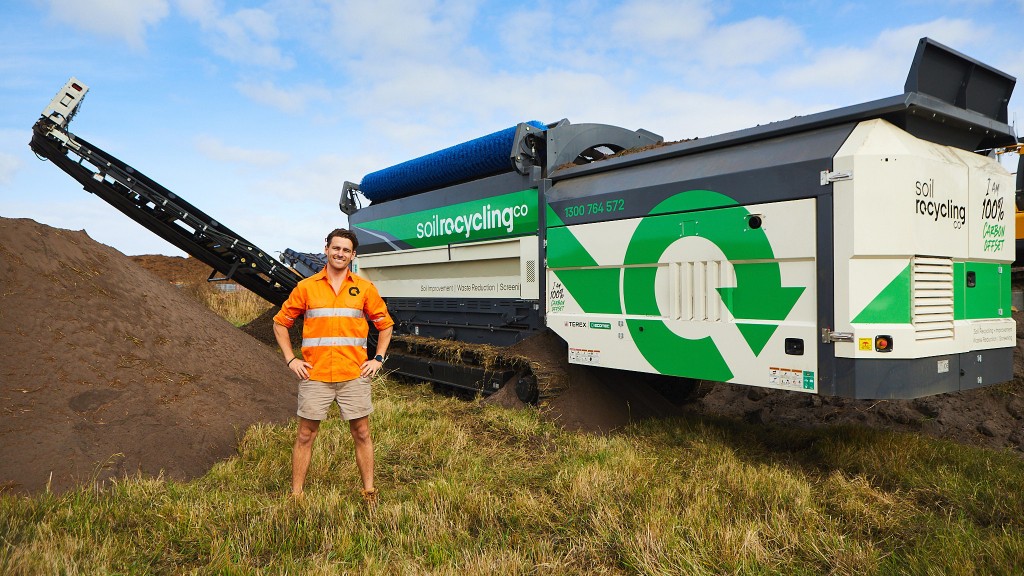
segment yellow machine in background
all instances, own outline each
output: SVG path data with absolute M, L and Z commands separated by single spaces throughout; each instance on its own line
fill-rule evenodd
M 1024 201 L 1020 190 L 1018 188 L 1016 199 L 1016 216 L 1015 220 L 1016 242 L 1016 258 L 1014 263 L 1014 267 L 1021 266 L 1024 254 L 1024 212 L 1022 212 L 1022 205 Z
M 1002 151 L 998 154 L 1011 153 L 1017 153 L 1019 158 L 1016 176 L 1015 199 L 1016 210 L 1015 215 L 1015 224 L 1016 256 L 1013 266 L 1016 267 L 1024 266 L 1024 154 L 1024 144 L 1018 144 Z

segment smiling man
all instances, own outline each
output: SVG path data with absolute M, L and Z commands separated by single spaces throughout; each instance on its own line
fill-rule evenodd
M 375 287 L 371 282 L 352 273 L 350 267 L 358 246 L 356 235 L 347 229 L 335 229 L 326 237 L 327 264 L 322 271 L 299 282 L 274 319 L 274 334 L 289 367 L 300 380 L 298 395 L 298 429 L 293 449 L 292 474 L 292 497 L 302 498 L 304 482 L 311 459 L 313 445 L 321 421 L 325 418 L 332 403 L 337 403 L 343 418 L 348 421 L 355 448 L 355 457 L 363 485 L 362 496 L 371 505 L 376 505 L 377 495 L 373 477 L 374 455 L 368 417 L 373 410 L 371 398 L 371 379 L 382 366 L 394 323 Z M 303 316 L 302 358 L 293 355 L 288 330 L 299 316 Z M 368 320 L 373 323 L 379 333 L 374 358 L 367 358 Z

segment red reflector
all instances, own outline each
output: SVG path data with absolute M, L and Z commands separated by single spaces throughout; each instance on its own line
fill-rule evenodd
M 888 347 L 888 341 L 884 339 L 878 339 L 875 345 L 879 348 L 884 349 Z
M 76 90 L 77 91 L 82 91 L 82 87 L 76 83 L 72 83 L 72 88 Z

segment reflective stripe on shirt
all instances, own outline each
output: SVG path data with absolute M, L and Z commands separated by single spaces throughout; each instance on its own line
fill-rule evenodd
M 302 343 L 302 348 L 313 347 L 344 346 L 355 346 L 366 347 L 366 338 L 331 337 L 320 337 L 318 338 L 303 338 Z
M 306 318 L 331 317 L 340 317 L 363 318 L 364 314 L 362 310 L 351 308 L 314 308 L 305 311 L 304 316 Z

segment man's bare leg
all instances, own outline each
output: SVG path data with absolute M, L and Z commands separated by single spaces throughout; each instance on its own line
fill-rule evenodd
M 356 462 L 360 473 L 364 491 L 371 493 L 374 489 L 374 459 L 373 444 L 370 432 L 369 416 L 365 416 L 350 421 L 350 430 L 354 441 Z
M 299 417 L 298 429 L 293 449 L 292 476 L 292 496 L 302 495 L 304 483 L 311 460 L 313 444 L 319 428 L 320 422 Z

